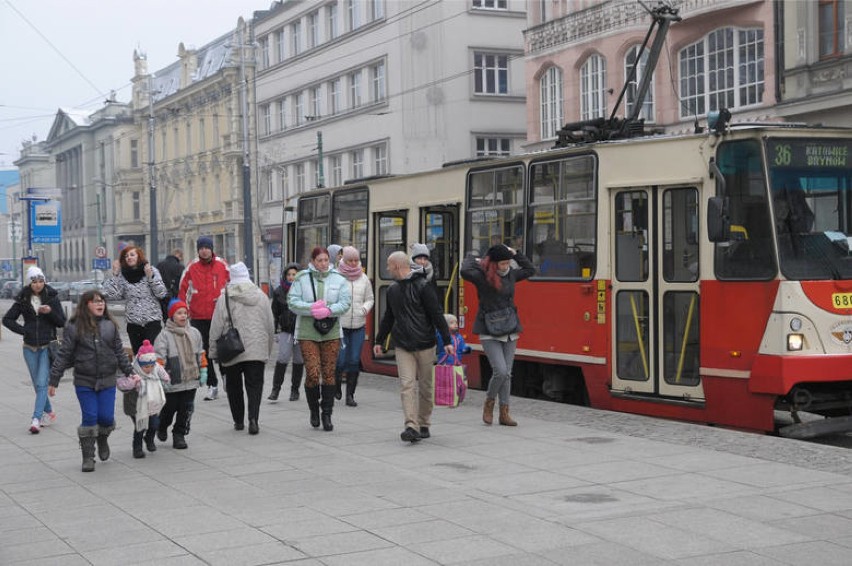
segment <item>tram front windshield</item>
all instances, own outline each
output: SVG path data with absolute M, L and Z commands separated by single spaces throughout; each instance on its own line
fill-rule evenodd
M 781 271 L 786 278 L 795 280 L 852 279 L 852 161 L 852 139 L 787 138 L 766 140 L 770 189 Z

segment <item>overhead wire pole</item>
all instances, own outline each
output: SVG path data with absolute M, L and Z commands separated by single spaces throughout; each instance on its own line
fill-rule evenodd
M 244 262 L 254 279 L 256 272 L 254 268 L 254 243 L 252 223 L 251 174 L 249 139 L 248 106 L 247 94 L 248 84 L 245 67 L 245 51 L 246 45 L 242 27 L 240 27 L 239 32 L 240 65 L 241 79 L 240 92 L 242 119 L 243 163 L 242 170 L 243 193 L 244 231 Z
M 148 164 L 149 170 L 150 222 L 150 239 L 149 260 L 152 265 L 158 264 L 158 256 L 157 209 L 157 189 L 155 175 L 154 146 L 154 106 L 153 75 L 149 75 L 148 79 L 149 83 L 148 93 L 149 101 L 148 134 L 149 160 Z

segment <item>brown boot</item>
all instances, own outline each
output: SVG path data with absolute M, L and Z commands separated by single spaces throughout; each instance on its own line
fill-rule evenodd
M 499 410 L 499 424 L 507 426 L 517 426 L 518 423 L 512 419 L 509 413 L 509 404 L 501 404 Z
M 493 423 L 493 411 L 495 404 L 495 399 L 487 398 L 484 404 L 482 419 L 484 423 L 490 425 Z

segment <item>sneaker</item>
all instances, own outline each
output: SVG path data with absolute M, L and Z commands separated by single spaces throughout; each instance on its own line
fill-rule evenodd
M 32 421 L 31 426 L 28 430 L 33 434 L 38 434 L 40 431 L 40 423 L 39 419 L 33 417 Z
M 205 401 L 216 400 L 218 397 L 218 387 L 209 387 L 207 395 L 204 398 Z
M 57 416 L 55 412 L 51 412 L 49 413 L 43 413 L 41 421 L 41 427 L 46 427 L 50 425 L 55 423 Z
M 431 435 L 428 427 L 422 426 L 421 425 L 419 433 L 421 439 L 426 439 L 430 438 Z
M 411 427 L 407 427 L 400 435 L 401 440 L 414 443 L 421 440 L 421 436 L 418 431 Z

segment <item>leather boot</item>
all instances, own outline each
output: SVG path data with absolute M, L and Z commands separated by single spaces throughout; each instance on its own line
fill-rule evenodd
M 287 363 L 276 363 L 273 376 L 272 390 L 268 398 L 271 401 L 277 401 L 280 393 L 280 390 L 283 384 L 287 367 Z
M 149 452 L 153 452 L 157 450 L 156 445 L 154 441 L 155 433 L 156 431 L 152 428 L 149 427 L 144 434 L 144 439 L 146 447 Z
M 146 456 L 143 449 L 143 439 L 144 433 L 140 431 L 134 431 L 133 436 L 132 448 L 133 452 L 133 458 L 140 459 Z
M 335 384 L 334 395 L 335 399 L 340 400 L 342 399 L 342 388 L 343 376 L 346 374 L 338 372 L 335 376 Z
M 483 409 L 483 413 L 482 418 L 484 423 L 490 425 L 493 423 L 493 411 L 495 404 L 495 399 L 486 398 Z
M 110 455 L 110 448 L 108 444 L 108 437 L 115 428 L 114 424 L 106 427 L 102 426 L 98 427 L 97 443 L 98 449 L 98 456 L 101 461 L 105 461 L 109 459 Z
M 304 364 L 293 363 L 291 379 L 291 390 L 290 401 L 299 401 L 299 390 L 302 380 L 304 368 Z
M 357 386 L 358 378 L 358 373 L 350 373 L 347 375 L 346 388 L 346 406 L 356 407 L 357 403 L 354 399 L 354 393 Z
M 310 411 L 310 423 L 312 427 L 317 428 L 320 426 L 320 409 L 319 404 L 320 390 L 320 386 L 310 387 L 305 386 L 305 395 Z
M 81 426 L 77 428 L 82 456 L 82 472 L 91 472 L 95 470 L 95 445 L 98 434 L 98 426 L 93 426 L 87 427 Z
M 336 395 L 336 385 L 321 385 L 322 395 L 321 405 L 322 409 L 322 425 L 324 431 L 333 431 L 333 426 L 331 418 L 333 410 L 334 402 Z
M 509 413 L 509 404 L 501 404 L 499 410 L 499 424 L 506 426 L 517 426 L 518 423 L 512 419 Z

